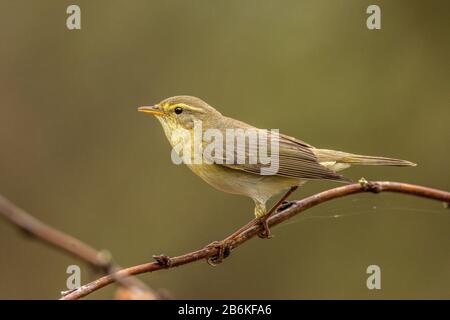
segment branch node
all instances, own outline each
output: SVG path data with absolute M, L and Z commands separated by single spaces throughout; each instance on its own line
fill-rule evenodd
M 226 258 L 230 255 L 231 251 L 231 246 L 229 242 L 227 241 L 215 241 L 205 247 L 207 249 L 213 249 L 217 251 L 218 252 L 214 255 L 207 257 L 206 262 L 211 266 L 216 266 L 224 261 L 222 260 Z
M 383 190 L 382 189 L 380 185 L 374 182 L 367 181 L 363 176 L 362 178 L 358 180 L 358 182 L 364 190 L 368 192 L 379 193 Z
M 169 256 L 162 254 L 160 255 L 154 255 L 152 256 L 155 261 L 161 266 L 164 268 L 170 268 L 170 267 L 172 263 L 171 259 Z

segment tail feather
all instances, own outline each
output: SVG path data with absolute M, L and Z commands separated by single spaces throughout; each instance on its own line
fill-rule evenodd
M 350 164 L 361 165 L 369 165 L 392 166 L 415 166 L 418 164 L 405 160 L 398 159 L 383 157 L 374 156 L 354 155 L 348 155 L 339 161 Z
M 338 151 L 322 149 L 315 149 L 314 152 L 318 158 L 319 162 L 326 161 L 334 161 L 347 164 L 354 165 L 368 165 L 391 166 L 416 166 L 416 164 L 412 162 L 405 160 L 390 158 L 386 157 L 370 156 L 360 155 L 354 154 Z

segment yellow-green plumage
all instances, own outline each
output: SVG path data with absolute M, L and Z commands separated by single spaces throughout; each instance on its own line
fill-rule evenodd
M 388 158 L 357 155 L 343 152 L 316 148 L 298 139 L 281 134 L 276 137 L 279 144 L 279 169 L 275 175 L 261 175 L 262 164 L 234 163 L 218 162 L 220 156 L 215 155 L 214 163 L 188 164 L 190 169 L 213 187 L 225 192 L 244 195 L 253 199 L 255 203 L 255 215 L 260 218 L 266 214 L 266 202 L 273 196 L 292 187 L 301 185 L 308 180 L 332 180 L 342 182 L 348 182 L 349 180 L 336 173 L 353 165 L 415 166 L 415 164 L 408 161 Z M 173 147 L 180 141 L 173 138 L 174 131 L 181 128 L 193 131 L 194 121 L 201 121 L 203 130 L 212 129 L 217 129 L 224 133 L 226 129 L 246 129 L 255 128 L 250 125 L 224 116 L 201 99 L 189 96 L 176 96 L 164 100 L 155 106 L 149 107 L 140 107 L 140 111 L 154 114 L 162 124 L 166 136 Z M 181 113 L 176 113 L 181 109 Z

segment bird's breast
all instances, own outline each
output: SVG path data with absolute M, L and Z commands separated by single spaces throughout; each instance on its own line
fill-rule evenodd
M 301 184 L 300 180 L 277 176 L 267 176 L 250 173 L 240 170 L 232 169 L 221 165 L 213 164 L 189 164 L 188 167 L 196 174 L 209 184 L 217 189 L 228 193 L 245 195 L 254 199 L 259 199 L 264 202 L 274 195 L 293 186 Z

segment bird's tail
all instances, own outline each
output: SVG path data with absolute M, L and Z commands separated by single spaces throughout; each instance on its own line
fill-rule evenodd
M 374 156 L 369 156 L 353 154 L 344 152 L 331 150 L 321 149 L 314 149 L 314 152 L 320 162 L 335 161 L 339 163 L 347 164 L 352 165 L 368 165 L 391 166 L 416 166 L 416 164 L 410 161 L 391 158 Z

